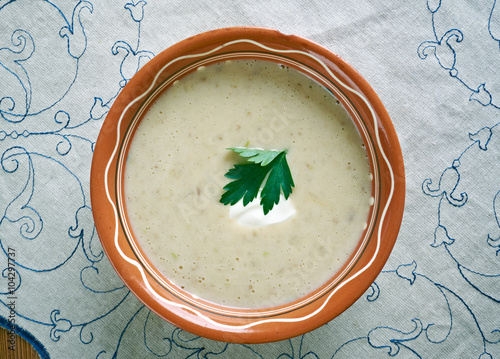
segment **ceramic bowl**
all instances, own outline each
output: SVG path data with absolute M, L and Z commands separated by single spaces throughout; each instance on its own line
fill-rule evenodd
M 344 311 L 368 290 L 389 256 L 397 237 L 403 213 L 405 190 L 404 167 L 398 139 L 388 114 L 375 92 L 356 70 L 328 49 L 301 37 L 288 35 L 270 29 L 240 27 L 220 29 L 200 34 L 177 43 L 153 58 L 127 83 L 113 104 L 104 122 L 95 147 L 91 176 L 91 199 L 96 228 L 106 254 L 118 274 L 134 295 L 159 316 L 176 326 L 193 334 L 220 341 L 239 343 L 261 343 L 287 339 L 312 330 L 328 322 Z M 259 59 L 281 63 L 299 70 L 329 89 L 345 108 L 356 125 L 365 145 L 373 176 L 372 196 L 373 200 L 366 228 L 353 254 L 338 273 L 333 273 L 331 279 L 318 289 L 300 299 L 287 304 L 259 309 L 248 309 L 228 307 L 198 298 L 176 286 L 148 260 L 130 227 L 123 198 L 124 169 L 129 143 L 133 133 L 131 124 L 139 121 L 155 99 L 176 80 L 202 66 L 230 59 Z

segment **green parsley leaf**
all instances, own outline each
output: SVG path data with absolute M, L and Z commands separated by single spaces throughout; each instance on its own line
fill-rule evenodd
M 227 148 L 247 159 L 248 163 L 237 164 L 226 173 L 225 177 L 233 180 L 223 188 L 226 192 L 223 193 L 220 199 L 220 203 L 233 205 L 243 198 L 243 206 L 253 201 L 258 195 L 262 185 L 265 182 L 261 192 L 261 199 L 260 203 L 263 207 L 263 211 L 265 215 L 279 202 L 281 192 L 286 200 L 292 192 L 292 187 L 295 187 L 286 158 L 287 150 L 281 151 L 273 150 L 269 151 L 243 147 Z
M 272 150 L 268 151 L 260 149 L 249 148 L 245 147 L 234 147 L 232 148 L 227 148 L 227 150 L 231 150 L 236 153 L 237 153 L 242 157 L 247 158 L 248 161 L 255 163 L 259 163 L 263 166 L 267 165 L 283 151 Z

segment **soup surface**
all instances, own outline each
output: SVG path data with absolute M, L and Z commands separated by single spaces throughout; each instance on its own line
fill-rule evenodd
M 344 264 L 353 252 L 365 228 L 371 200 L 372 178 L 366 153 L 360 136 L 346 111 L 326 89 L 294 69 L 268 61 L 233 60 L 202 67 L 177 81 L 156 100 L 139 124 L 130 146 L 125 169 L 125 188 L 126 204 L 132 228 L 148 258 L 173 283 L 198 297 L 227 306 L 255 308 L 265 308 L 293 301 L 321 286 Z M 219 202 L 224 187 L 230 180 L 223 175 L 242 158 L 225 148 L 244 146 L 267 149 L 287 149 L 287 159 L 295 185 L 287 203 L 297 210 L 292 217 L 279 223 L 259 226 L 245 226 L 229 216 L 229 207 Z

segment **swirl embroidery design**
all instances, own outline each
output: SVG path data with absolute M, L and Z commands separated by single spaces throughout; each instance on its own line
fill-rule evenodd
M 424 194 L 437 199 L 436 226 L 433 239 L 430 244 L 437 251 L 436 255 L 445 255 L 455 263 L 456 273 L 462 280 L 460 286 L 454 290 L 454 294 L 470 311 L 470 320 L 481 332 L 484 351 L 479 357 L 483 359 L 493 357 L 489 348 L 496 348 L 500 340 L 499 324 L 488 320 L 491 315 L 498 316 L 500 309 L 500 251 L 500 225 L 498 196 L 500 192 L 498 180 L 500 173 L 499 160 L 500 154 L 498 123 L 492 126 L 486 126 L 468 135 L 471 142 L 440 175 L 423 181 L 422 190 Z M 478 103 L 482 106 L 498 109 L 500 104 L 496 77 L 491 76 L 491 69 L 500 63 L 499 33 L 500 11 L 496 0 L 486 7 L 480 7 L 479 13 L 487 21 L 488 31 L 484 32 L 453 15 L 455 6 L 466 8 L 472 4 L 450 4 L 443 1 L 434 1 L 428 0 L 428 9 L 431 14 L 432 26 L 435 38 L 421 43 L 417 51 L 420 58 L 427 61 L 437 61 L 440 67 L 448 71 L 451 77 L 471 92 L 468 100 Z M 471 293 L 482 298 L 482 306 L 470 300 Z M 466 58 L 472 54 L 481 54 L 475 59 Z M 480 61 L 479 57 L 488 58 L 489 62 Z M 484 46 L 495 42 L 495 46 Z M 481 41 L 477 41 L 478 37 L 482 37 Z
M 0 324 L 10 327 L 30 341 L 44 359 L 60 351 L 56 344 L 78 337 L 81 357 L 99 357 L 104 353 L 117 352 L 122 342 L 118 334 L 126 332 L 128 325 L 119 318 L 135 318 L 134 312 L 145 310 L 119 280 L 105 257 L 95 232 L 89 198 L 89 172 L 95 142 L 102 120 L 122 87 L 144 62 L 154 56 L 152 52 L 140 49 L 140 27 L 144 14 L 145 1 L 117 6 L 117 11 L 123 11 L 124 21 L 138 29 L 130 36 L 110 43 L 105 53 L 98 53 L 116 66 L 107 66 L 111 85 L 96 88 L 109 90 L 109 94 L 94 93 L 95 71 L 92 64 L 102 62 L 92 50 L 96 45 L 90 42 L 88 34 L 97 30 L 90 25 L 97 15 L 96 5 L 89 1 L 62 2 L 42 1 L 8 1 L 0 4 L 0 79 L 0 181 L 3 185 L 0 197 L 0 265 L 2 272 L 0 279 Z M 112 326 L 123 325 L 115 337 L 103 328 Z M 36 14 L 45 19 L 41 27 L 36 18 L 22 14 Z M 115 49 L 120 46 L 126 48 L 132 57 Z M 62 357 L 75 354 L 62 351 Z M 157 344 L 147 343 L 152 349 Z

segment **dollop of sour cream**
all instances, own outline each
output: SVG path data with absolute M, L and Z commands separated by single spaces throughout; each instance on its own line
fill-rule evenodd
M 283 222 L 293 217 L 296 213 L 295 207 L 289 197 L 287 201 L 282 194 L 279 202 L 265 216 L 260 202 L 260 196 L 245 206 L 244 207 L 241 200 L 234 205 L 230 206 L 229 213 L 230 218 L 235 219 L 239 224 L 244 226 L 261 227 Z

